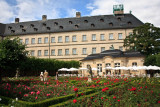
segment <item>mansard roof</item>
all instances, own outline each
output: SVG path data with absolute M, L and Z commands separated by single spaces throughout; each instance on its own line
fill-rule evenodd
M 96 30 L 117 29 L 127 29 L 134 28 L 143 24 L 142 22 L 133 15 L 131 14 L 125 14 L 121 15 L 106 15 L 92 16 L 88 16 L 77 18 L 78 17 L 68 18 L 54 19 L 44 20 L 32 21 L 15 23 L 5 24 L 5 26 L 0 24 L 0 28 L 4 28 L 4 31 L 0 31 L 1 32 L 3 33 L 3 36 L 16 35 L 36 34 L 47 33 L 66 32 L 77 31 Z
M 115 58 L 118 57 L 143 57 L 145 56 L 140 53 L 141 52 L 135 51 L 128 51 L 124 52 L 117 49 L 113 50 L 106 50 L 102 52 L 97 54 L 93 54 L 89 55 L 85 58 L 80 61 L 83 61 L 88 60 L 101 59 L 105 57 L 106 56 L 110 56 Z

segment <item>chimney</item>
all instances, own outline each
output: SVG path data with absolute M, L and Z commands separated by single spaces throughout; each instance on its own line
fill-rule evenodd
M 42 20 L 45 21 L 47 20 L 47 15 L 42 15 Z
M 118 4 L 120 5 L 113 5 L 113 11 L 114 15 L 119 15 L 124 14 L 124 8 L 123 4 Z
M 15 23 L 19 23 L 19 18 L 15 18 Z
M 79 18 L 81 17 L 81 13 L 80 12 L 76 12 L 76 17 Z

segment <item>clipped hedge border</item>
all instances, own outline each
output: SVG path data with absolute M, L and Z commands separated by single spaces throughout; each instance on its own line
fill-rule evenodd
M 9 104 L 12 102 L 12 99 L 7 97 L 1 96 L 0 97 L 1 99 L 0 104 L 8 105 Z

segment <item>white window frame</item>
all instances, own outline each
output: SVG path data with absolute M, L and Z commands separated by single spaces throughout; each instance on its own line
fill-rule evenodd
M 105 51 L 105 47 L 101 47 L 101 52 Z
M 38 50 L 38 56 L 41 56 L 41 50 Z
M 42 42 L 42 38 L 38 38 L 38 44 L 41 44 Z
M 61 56 L 62 54 L 62 49 L 58 49 L 58 56 Z
M 96 48 L 94 48 L 96 47 L 92 48 L 92 54 L 95 54 L 96 52 Z
M 137 66 L 137 62 L 132 62 L 132 66 Z
M 26 37 L 25 42 L 26 45 L 29 44 L 29 38 L 27 38 Z
M 120 67 L 120 63 L 115 63 L 115 67 Z
M 44 50 L 44 56 L 48 56 L 48 50 Z
M 87 48 L 83 48 L 82 50 L 82 54 L 85 55 L 87 54 Z
M 76 42 L 76 35 L 73 35 L 72 38 L 72 42 Z
M 114 33 L 109 33 L 109 40 L 113 40 L 114 39 L 113 34 Z
M 123 39 L 123 34 L 122 33 L 118 33 L 118 39 L 121 39 L 119 40 Z
M 51 55 L 55 56 L 55 49 L 52 49 L 51 51 Z
M 87 41 L 87 36 L 86 35 L 82 35 L 82 41 Z
M 58 38 L 58 42 L 61 43 L 62 43 L 62 36 L 59 36 Z
M 48 43 L 48 37 L 45 37 L 44 39 L 44 43 Z
M 96 34 L 92 34 L 92 41 L 96 41 Z
M 72 49 L 72 54 L 75 55 L 78 53 L 76 51 L 78 50 L 75 48 Z
M 20 39 L 20 43 L 23 43 L 23 39 Z
M 65 55 L 69 55 L 69 49 L 65 49 Z
M 69 36 L 65 36 L 65 42 L 69 42 Z
M 103 41 L 105 40 L 105 35 L 104 34 L 100 34 L 100 40 Z
M 31 44 L 35 44 L 35 38 L 32 38 L 31 40 Z
M 51 43 L 55 43 L 55 37 L 51 37 Z
M 33 50 L 31 50 L 31 56 L 34 56 L 35 55 L 35 51 Z

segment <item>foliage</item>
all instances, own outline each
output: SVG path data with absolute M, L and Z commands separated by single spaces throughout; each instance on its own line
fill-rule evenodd
M 55 75 L 56 71 L 58 71 L 58 69 L 63 68 L 69 68 L 73 67 L 78 68 L 80 65 L 79 61 L 61 61 L 53 59 L 42 59 L 31 57 L 33 58 L 29 58 L 25 61 L 21 63 L 20 70 L 20 76 L 39 76 L 41 71 L 42 73 L 45 69 L 46 70 L 49 72 L 49 75 Z
M 155 66 L 153 65 L 160 66 L 160 54 L 157 55 L 149 55 L 149 56 L 145 58 L 144 65 L 148 66 L 151 65 Z
M 156 27 L 152 24 L 148 23 L 145 23 L 145 24 L 134 29 L 132 34 L 131 34 L 125 38 L 124 43 L 124 47 L 129 48 L 129 50 L 134 50 L 139 51 L 143 54 L 148 56 L 149 55 L 154 54 L 158 54 L 160 51 L 160 42 L 158 40 L 160 37 L 160 28 Z

